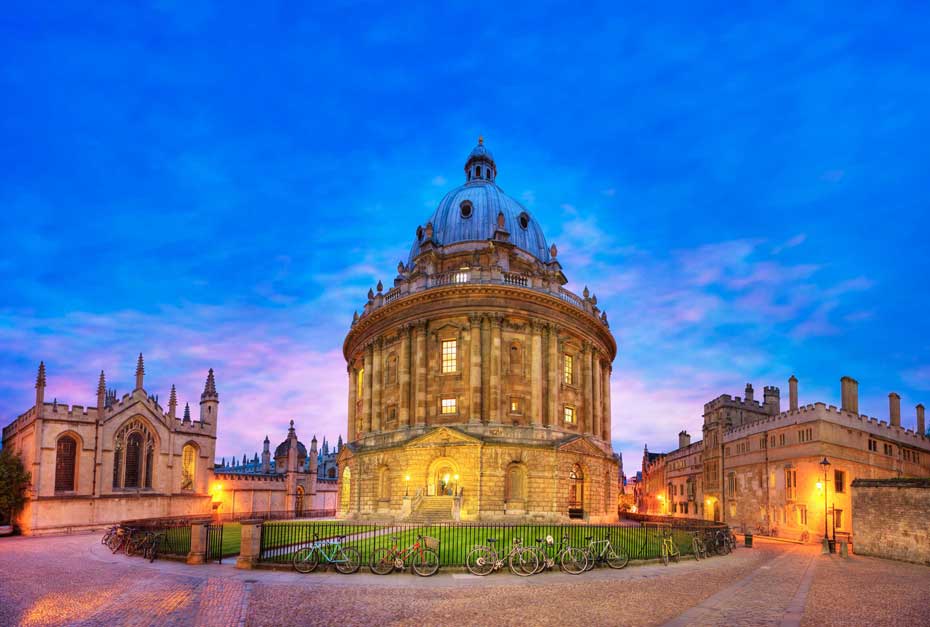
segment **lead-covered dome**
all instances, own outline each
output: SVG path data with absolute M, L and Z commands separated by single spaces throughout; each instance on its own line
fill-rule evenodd
M 471 152 L 465 164 L 466 183 L 452 190 L 441 200 L 426 227 L 419 227 L 408 258 L 408 265 L 412 265 L 423 244 L 431 241 L 435 246 L 446 246 L 462 242 L 477 242 L 495 239 L 496 232 L 505 231 L 509 233 L 509 242 L 545 263 L 550 262 L 550 252 L 541 228 L 525 207 L 505 193 L 495 182 L 497 170 L 493 157 L 479 137 L 479 143 Z

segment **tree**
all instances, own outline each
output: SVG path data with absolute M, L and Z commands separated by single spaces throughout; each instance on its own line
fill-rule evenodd
M 25 470 L 21 457 L 10 449 L 6 447 L 0 450 L 0 524 L 11 524 L 16 515 L 21 511 L 26 501 L 26 491 L 31 481 L 31 474 Z

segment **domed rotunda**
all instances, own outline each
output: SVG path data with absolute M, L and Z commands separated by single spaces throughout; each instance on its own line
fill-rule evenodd
M 586 288 L 581 296 L 567 290 L 555 243 L 548 246 L 541 226 L 525 208 L 497 186 L 497 163 L 480 138 L 464 165 L 465 183 L 446 194 L 426 223 L 417 226 L 408 258 L 399 262 L 392 288 L 385 290 L 381 282 L 371 290 L 360 316 L 357 312 L 343 344 L 349 377 L 348 440 L 340 455 L 340 515 L 356 518 L 487 520 L 563 520 L 576 517 L 598 522 L 617 520 L 618 459 L 611 448 L 610 375 L 617 348 L 604 314 Z

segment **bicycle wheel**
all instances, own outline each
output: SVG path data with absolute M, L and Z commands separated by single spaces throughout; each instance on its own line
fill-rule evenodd
M 677 545 L 673 543 L 670 547 L 670 559 L 675 562 L 679 562 L 680 556 L 680 550 Z
M 534 574 L 538 566 L 538 557 L 533 549 L 525 548 L 511 553 L 508 561 L 510 570 L 516 575 L 526 577 Z
M 373 573 L 381 575 L 386 575 L 390 573 L 394 570 L 394 556 L 393 551 L 384 547 L 382 547 L 375 550 L 372 554 L 369 563 L 369 568 Z
M 629 558 L 625 552 L 621 549 L 617 549 L 610 545 L 606 553 L 606 561 L 609 567 L 613 569 L 622 569 L 628 564 Z
M 590 548 L 584 550 L 586 560 L 585 571 L 591 571 L 594 567 L 597 560 L 597 556 L 595 552 Z
M 542 572 L 546 569 L 548 562 L 548 557 L 544 549 L 538 546 L 537 546 L 529 549 L 529 550 L 533 550 L 536 555 L 537 559 L 537 564 L 536 568 L 533 573 L 534 575 Z
M 466 557 L 466 566 L 470 573 L 474 575 L 483 576 L 488 575 L 494 568 L 496 560 L 496 555 L 488 547 L 478 546 L 471 550 Z
M 668 566 L 669 560 L 669 551 L 667 543 L 663 541 L 661 552 L 661 556 L 665 566 Z
M 359 570 L 360 566 L 360 558 L 358 550 L 353 547 L 344 547 L 336 551 L 334 558 L 336 560 L 335 567 L 337 571 L 343 574 L 352 574 Z
M 433 575 L 439 570 L 439 557 L 437 553 L 431 549 L 426 548 L 413 558 L 411 566 L 413 571 L 418 575 L 422 577 L 428 577 Z
M 587 563 L 587 556 L 583 550 L 573 547 L 568 547 L 561 552 L 559 556 L 559 564 L 561 569 L 569 574 L 578 575 L 586 571 Z
M 315 570 L 319 561 L 319 557 L 317 549 L 305 547 L 297 551 L 294 555 L 292 562 L 294 569 L 301 573 L 306 574 Z

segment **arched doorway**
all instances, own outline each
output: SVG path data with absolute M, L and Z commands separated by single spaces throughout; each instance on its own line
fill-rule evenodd
M 303 511 L 304 503 L 304 494 L 305 492 L 303 486 L 298 486 L 296 490 L 295 507 L 295 515 L 298 516 L 302 515 Z
M 441 496 L 456 495 L 460 490 L 460 472 L 458 464 L 451 459 L 443 457 L 434 460 L 430 465 L 428 469 L 427 480 L 427 496 Z
M 582 467 L 576 463 L 570 469 L 568 484 L 568 513 L 570 518 L 578 518 L 583 517 L 584 509 L 584 473 Z

